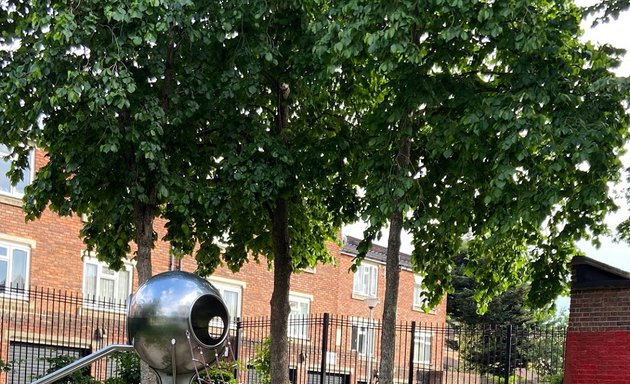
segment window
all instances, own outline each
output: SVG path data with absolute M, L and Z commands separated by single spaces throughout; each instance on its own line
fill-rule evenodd
M 325 377 L 325 384 L 348 384 L 351 382 L 349 374 L 341 373 L 335 373 L 327 372 Z M 318 371 L 311 371 L 310 369 L 307 373 L 307 384 L 321 384 L 321 373 Z
M 309 296 L 305 295 L 290 294 L 289 300 L 290 308 L 288 332 L 288 336 L 292 338 L 307 339 L 308 337 L 308 318 L 310 310 L 310 303 L 311 299 Z
M 352 321 L 351 346 L 351 350 L 365 356 L 373 354 L 374 332 L 374 324 L 370 324 L 368 320 L 362 319 L 358 319 Z
M 32 182 L 33 162 L 33 153 L 29 157 L 29 167 L 23 171 L 23 179 L 14 185 L 11 182 L 7 174 L 10 169 L 12 160 L 4 158 L 12 153 L 7 146 L 0 144 L 0 193 L 14 197 L 21 198 L 24 194 L 24 188 Z
M 7 288 L 11 291 L 18 291 L 27 289 L 28 285 L 29 271 L 29 265 L 30 247 L 6 242 L 0 242 L 0 291 L 6 292 Z
M 236 283 L 234 284 L 229 283 L 225 282 L 221 282 L 210 279 L 211 284 L 219 291 L 228 310 L 230 317 L 230 326 L 235 327 L 236 325 L 236 318 L 241 317 L 242 285 Z
M 127 301 L 132 289 L 132 266 L 129 264 L 125 264 L 124 268 L 119 271 L 115 271 L 111 269 L 104 263 L 100 262 L 95 259 L 91 258 L 84 261 L 84 301 L 86 306 L 97 307 L 100 309 L 106 309 L 122 311 L 125 310 Z
M 312 274 L 315 274 L 316 272 L 316 267 L 312 266 L 308 266 L 303 268 L 302 269 L 301 267 L 300 272 L 304 272 Z
M 39 344 L 9 340 L 8 353 L 8 361 L 13 362 L 11 371 L 6 374 L 8 378 L 8 383 L 30 383 L 34 377 L 40 377 L 46 373 L 51 366 L 56 363 L 52 359 L 56 357 L 63 356 L 74 360 L 89 355 L 91 351 L 88 349 L 64 346 Z M 82 376 L 89 377 L 90 371 L 89 366 L 80 370 Z M 71 381 L 74 382 L 89 382 L 81 380 Z
M 414 309 L 421 309 L 423 305 L 423 301 L 425 297 L 425 292 L 422 286 L 423 278 L 419 274 L 414 274 L 413 305 Z
M 432 338 L 431 333 L 427 332 L 416 332 L 414 336 L 414 354 L 413 359 L 415 363 L 424 364 L 431 364 L 431 346 Z
M 365 296 L 376 296 L 377 290 L 378 268 L 376 265 L 366 264 L 361 264 L 357 269 L 354 275 L 354 280 L 353 293 L 358 295 Z
M 412 304 L 412 309 L 418 311 L 423 311 L 425 310 L 424 306 L 428 303 L 425 301 L 427 292 L 422 285 L 423 281 L 423 277 L 414 273 L 413 306 Z M 428 314 L 436 314 L 438 310 L 434 307 L 428 309 Z

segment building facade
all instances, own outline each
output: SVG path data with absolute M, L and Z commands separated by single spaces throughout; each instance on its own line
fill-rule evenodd
M 630 342 L 630 273 L 590 258 L 579 256 L 572 259 L 571 301 L 566 353 L 564 384 L 606 384 L 630 382 L 630 372 L 628 368 L 630 361 L 630 350 L 628 346 Z
M 26 222 L 21 206 L 24 188 L 33 179 L 36 169 L 46 162 L 44 152 L 37 151 L 31 156 L 30 171 L 25 173 L 24 181 L 12 186 L 6 175 L 10 162 L 0 158 L 0 287 L 4 312 L 15 312 L 15 306 L 29 307 L 29 296 L 26 292 L 44 289 L 75 293 L 79 299 L 73 303 L 73 311 L 78 314 L 92 312 L 121 314 L 124 310 L 128 296 L 137 288 L 137 277 L 131 260 L 122 271 L 113 271 L 86 252 L 79 235 L 83 222 L 80 217 L 60 217 L 47 209 L 38 220 Z M 297 272 L 292 276 L 290 300 L 292 318 L 301 318 L 325 313 L 347 317 L 351 323 L 350 347 L 365 355 L 373 355 L 366 348 L 376 349 L 374 337 L 367 334 L 368 320 L 381 318 L 385 286 L 385 249 L 375 245 L 355 274 L 351 270 L 359 239 L 343 236 L 339 243 L 329 243 L 328 248 L 336 261 L 335 265 L 321 265 Z M 208 278 L 220 291 L 234 319 L 239 318 L 266 317 L 270 315 L 270 300 L 273 287 L 273 273 L 265 263 L 248 262 L 237 274 L 221 267 Z M 399 321 L 441 325 L 445 324 L 446 306 L 444 302 L 427 314 L 421 308 L 421 277 L 410 270 L 409 255 L 401 254 L 400 290 L 397 310 Z M 35 346 L 29 346 L 25 338 L 9 338 L 7 329 L 1 330 L 0 359 L 7 362 L 18 344 L 22 348 L 59 349 L 76 347 L 83 351 L 91 351 L 107 340 L 97 340 L 98 332 L 86 331 L 86 340 L 63 341 L 64 337 L 40 335 L 38 339 L 44 341 Z M 194 272 L 195 264 L 192 256 L 176 261 L 169 253 L 169 244 L 158 241 L 152 255 L 154 274 L 175 269 Z M 419 354 L 417 359 L 437 366 L 429 351 L 438 340 L 431 340 L 431 335 L 417 334 Z M 289 329 L 290 337 L 301 338 L 306 336 L 305 329 L 297 326 Z M 7 148 L 0 145 L 0 157 L 8 153 Z M 163 227 L 164 222 L 157 220 L 155 225 Z M 370 306 L 368 298 L 376 298 Z

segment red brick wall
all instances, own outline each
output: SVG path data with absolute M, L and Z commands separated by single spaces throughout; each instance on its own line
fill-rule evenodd
M 337 261 L 336 265 L 318 265 L 313 273 L 301 272 L 292 276 L 291 291 L 298 293 L 309 294 L 313 296 L 310 308 L 310 314 L 320 314 L 327 313 L 368 319 L 369 310 L 362 298 L 353 296 L 354 275 L 349 269 L 353 261 L 352 256 L 343 254 L 337 245 L 330 243 L 329 248 Z M 212 277 L 232 279 L 246 283 L 243 290 L 242 317 L 270 317 L 270 300 L 273 288 L 273 272 L 267 269 L 266 260 L 259 264 L 252 262 L 244 265 L 240 272 L 232 273 L 224 268 L 218 269 Z M 398 323 L 415 321 L 426 330 L 426 326 L 444 326 L 446 315 L 446 301 L 442 302 L 433 313 L 428 314 L 413 308 L 414 274 L 404 268 L 401 273 L 398 307 Z M 380 302 L 373 312 L 374 320 L 382 318 L 385 289 L 385 265 L 378 264 L 377 294 Z M 433 337 L 432 369 L 440 371 L 442 366 L 444 338 L 442 332 L 434 332 Z M 409 344 L 400 345 L 402 340 L 398 339 L 396 362 L 404 361 Z M 349 329 L 346 325 L 344 337 L 347 343 L 344 347 L 350 350 Z M 378 354 L 380 349 L 380 339 L 376 338 L 374 351 Z M 358 376 L 364 377 L 360 367 L 356 367 Z M 190 266 L 190 262 L 185 259 L 185 265 Z M 369 259 L 363 263 L 372 262 Z
M 0 213 L 3 218 L 0 233 L 25 239 L 36 242 L 35 248 L 31 249 L 30 285 L 77 292 L 82 292 L 83 265 L 81 254 L 85 247 L 77 234 L 83 225 L 79 217 L 62 218 L 48 211 L 44 212 L 40 220 L 25 223 L 21 208 L 0 203 Z M 364 317 L 368 317 L 368 310 L 362 298 L 352 296 L 353 274 L 349 270 L 353 257 L 340 254 L 338 245 L 332 243 L 328 246 L 337 259 L 337 266 L 329 265 L 318 265 L 315 269 L 315 273 L 303 272 L 292 276 L 291 290 L 298 293 L 310 294 L 314 296 L 311 306 L 311 313 L 330 313 Z M 260 264 L 252 261 L 245 264 L 239 273 L 234 274 L 225 268 L 219 269 L 214 275 L 246 282 L 242 300 L 243 316 L 269 316 L 271 295 L 273 288 L 273 272 L 267 269 L 266 260 L 262 259 Z M 414 279 L 410 271 L 404 269 L 401 273 L 398 313 L 398 320 L 437 323 L 444 324 L 446 307 L 444 302 L 430 315 L 412 308 Z M 169 248 L 167 243 L 157 242 L 152 257 L 154 274 L 169 270 Z M 373 311 L 374 318 L 382 316 L 385 285 L 385 265 L 379 264 L 378 296 L 381 302 Z M 192 258 L 187 257 L 182 262 L 182 269 L 192 272 L 196 269 Z M 163 228 L 164 222 L 158 219 L 156 227 Z M 134 270 L 134 290 L 137 286 L 137 275 Z
M 369 310 L 361 297 L 353 297 L 353 274 L 349 269 L 352 264 L 352 257 L 341 253 L 337 245 L 330 243 L 329 248 L 337 260 L 337 265 L 318 265 L 313 273 L 303 271 L 292 275 L 291 288 L 293 292 L 313 295 L 310 310 L 313 314 L 329 313 L 368 318 Z M 270 316 L 270 301 L 273 288 L 273 272 L 267 269 L 267 262 L 263 259 L 260 264 L 253 262 L 246 263 L 238 273 L 233 273 L 225 268 L 221 268 L 215 272 L 213 276 L 237 280 L 245 283 L 247 287 L 243 288 L 242 317 Z M 446 302 L 442 302 L 432 313 L 427 314 L 412 307 L 413 299 L 414 277 L 411 271 L 403 269 L 401 273 L 398 312 L 398 321 L 413 321 L 425 323 L 444 324 L 446 315 Z M 385 265 L 378 264 L 378 279 L 377 292 L 380 302 L 373 312 L 374 319 L 382 317 L 385 288 Z M 185 270 L 192 270 L 191 262 L 184 260 Z
M 21 200 L 5 198 L 0 206 L 0 233 L 35 242 L 35 247 L 31 249 L 30 270 L 30 285 L 81 292 L 83 265 L 80 259 L 82 246 L 78 233 L 81 227 L 81 220 L 75 217 L 71 218 L 61 218 L 47 210 L 42 215 L 40 219 L 30 222 L 25 222 L 24 214 L 20 206 Z M 37 169 L 46 162 L 42 152 L 36 151 L 35 165 Z
M 611 384 L 630 383 L 630 331 L 615 331 L 581 332 L 569 331 L 567 337 L 564 384 Z
M 602 288 L 600 289 L 573 289 L 571 293 L 571 304 L 569 328 L 567 335 L 567 340 L 565 366 L 565 384 L 586 384 L 595 383 L 599 384 L 630 383 L 630 313 L 630 288 Z

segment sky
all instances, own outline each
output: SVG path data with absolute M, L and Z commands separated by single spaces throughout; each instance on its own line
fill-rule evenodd
M 620 16 L 617 20 L 613 20 L 607 24 L 600 24 L 592 29 L 590 21 L 586 21 L 583 25 L 584 34 L 583 39 L 588 40 L 596 44 L 609 44 L 630 51 L 630 10 Z M 588 242 L 582 241 L 577 245 L 587 256 L 618 268 L 630 271 L 630 245 L 626 243 L 618 243 L 614 241 L 612 235 L 601 239 L 601 247 L 596 248 Z M 615 197 L 620 209 L 616 212 L 608 216 L 606 221 L 612 230 L 622 221 L 630 216 L 630 210 L 623 198 L 623 190 L 628 184 L 624 182 L 620 185 L 611 186 L 611 195 Z M 344 235 L 362 238 L 362 231 L 366 224 L 360 222 L 344 227 L 343 231 Z M 630 54 L 626 54 L 621 65 L 615 72 L 620 76 L 630 76 Z M 412 252 L 411 239 L 408 234 L 403 234 L 401 252 L 408 253 Z M 384 229 L 382 238 L 375 243 L 381 245 L 387 245 L 387 231 Z M 630 149 L 624 159 L 626 167 L 630 166 Z M 593 2 L 589 0 L 578 0 L 577 5 L 588 5 Z
M 600 24 L 593 28 L 590 22 L 585 22 L 583 28 L 585 33 L 584 38 L 598 44 L 602 44 L 607 43 L 619 48 L 623 48 L 630 52 L 630 10 L 622 14 L 617 20 L 613 20 L 607 24 Z M 630 245 L 624 242 L 617 243 L 613 241 L 612 237 L 608 237 L 603 239 L 601 247 L 598 249 L 586 242 L 579 243 L 579 247 L 587 256 L 625 270 L 630 272 Z M 618 211 L 607 218 L 607 224 L 613 228 L 622 221 L 630 216 L 630 210 L 622 195 L 624 188 L 628 187 L 628 183 L 625 182 L 620 185 L 614 186 L 611 192 L 617 199 L 617 204 L 621 207 Z M 630 54 L 626 54 L 621 65 L 615 72 L 620 76 L 630 76 Z M 626 167 L 630 166 L 630 149 L 624 158 L 624 162 Z M 582 0 L 577 2 L 580 5 L 592 4 L 592 1 L 586 1 Z

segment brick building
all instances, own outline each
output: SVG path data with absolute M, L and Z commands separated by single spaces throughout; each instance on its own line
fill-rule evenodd
M 385 257 L 386 247 L 374 246 L 355 274 L 349 271 L 357 252 L 358 239 L 351 237 L 344 237 L 342 246 L 330 243 L 329 248 L 336 259 L 336 265 L 319 265 L 314 268 L 301 271 L 293 275 L 291 282 L 291 299 L 292 309 L 303 315 L 327 313 L 361 317 L 367 317 L 369 310 L 364 300 L 368 297 L 374 296 L 383 301 L 385 290 Z M 245 264 L 240 272 L 234 274 L 226 269 L 220 269 L 207 279 L 223 292 L 229 292 L 224 296 L 231 304 L 231 313 L 244 317 L 269 315 L 269 303 L 273 287 L 270 281 L 272 274 L 265 265 L 252 262 Z M 401 254 L 401 288 L 399 294 L 398 317 L 401 321 L 416 321 L 424 323 L 444 324 L 446 307 L 444 302 L 430 313 L 426 314 L 421 310 L 421 277 L 411 271 L 409 255 Z M 378 306 L 374 310 L 375 317 L 380 317 L 379 312 L 383 308 Z M 242 309 L 237 305 L 238 301 L 243 303 Z M 231 302 L 229 297 L 234 297 L 235 302 Z M 189 263 L 184 262 L 184 268 Z
M 5 174 L 9 166 L 7 160 L 0 160 L 0 288 L 5 293 L 4 305 L 30 307 L 27 295 L 6 294 L 7 289 L 31 290 L 36 287 L 77 293 L 80 298 L 73 311 L 78 314 L 93 312 L 122 312 L 128 296 L 138 285 L 132 261 L 126 264 L 126 269 L 116 272 L 84 253 L 84 246 L 78 235 L 83 223 L 80 217 L 60 217 L 46 210 L 38 221 L 26 222 L 20 206 L 24 188 L 34 177 L 34 171 L 45 162 L 44 154 L 39 150 L 32 155 L 30 172 L 26 172 L 24 181 L 15 186 L 11 185 Z M 336 265 L 322 265 L 293 274 L 290 297 L 292 316 L 296 317 L 327 313 L 346 316 L 357 324 L 355 339 L 359 339 L 363 331 L 361 326 L 370 312 L 375 319 L 380 318 L 383 304 L 371 311 L 364 300 L 368 297 L 377 297 L 382 304 L 385 288 L 385 248 L 374 246 L 356 274 L 349 271 L 355 255 L 358 238 L 344 237 L 341 245 L 330 243 L 328 247 L 336 261 Z M 221 292 L 234 318 L 239 317 L 269 317 L 273 275 L 265 263 L 248 262 L 237 274 L 221 268 L 208 278 Z M 429 314 L 421 311 L 421 277 L 410 270 L 409 255 L 401 254 L 401 279 L 398 309 L 398 320 L 427 324 L 444 325 L 446 306 L 444 302 Z M 12 348 L 19 344 L 21 348 L 78 348 L 84 351 L 95 350 L 103 341 L 98 339 L 92 331 L 86 332 L 88 340 L 61 341 L 62 337 L 39 335 L 45 345 L 28 345 L 27 338 L 10 340 L 5 329 L 1 334 L 0 359 L 8 362 Z M 153 274 L 175 269 L 195 271 L 194 260 L 189 257 L 176 261 L 169 255 L 169 245 L 159 241 L 153 252 Z M 417 334 L 417 359 L 434 366 L 439 364 L 429 351 L 441 340 L 428 334 Z M 292 337 L 300 337 L 301 329 L 289 329 Z M 367 344 L 354 340 L 354 348 L 367 348 Z M 104 307 L 94 299 L 104 299 L 112 304 Z M 6 147 L 0 145 L 0 157 L 8 153 Z M 157 226 L 165 224 L 158 220 Z
M 630 273 L 586 257 L 575 257 L 572 261 L 571 299 L 569 324 L 567 337 L 564 384 L 609 384 L 630 382 L 630 350 L 628 346 L 630 342 Z

